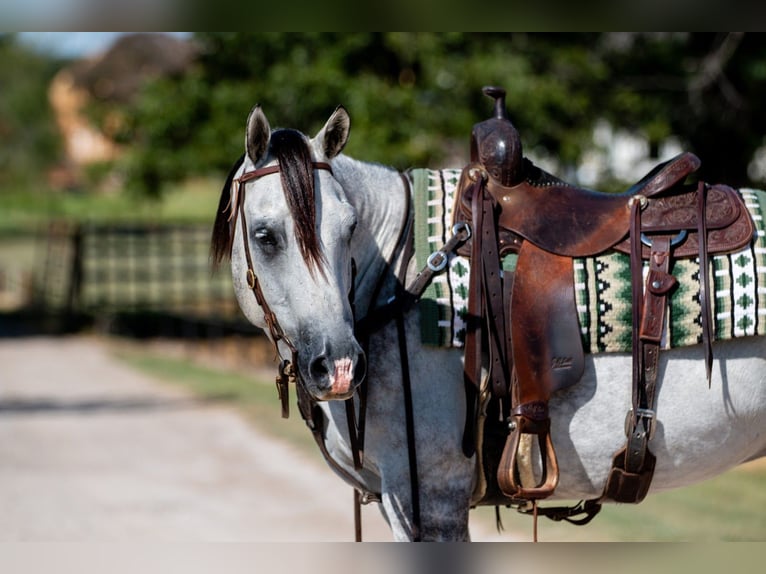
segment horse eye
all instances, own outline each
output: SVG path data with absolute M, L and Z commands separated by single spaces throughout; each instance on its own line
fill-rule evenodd
M 277 246 L 277 238 L 269 229 L 262 228 L 255 231 L 254 236 L 258 243 L 262 246 L 271 248 Z

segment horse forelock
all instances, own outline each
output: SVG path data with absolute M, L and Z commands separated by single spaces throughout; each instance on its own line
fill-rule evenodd
M 270 146 L 271 152 L 280 165 L 280 174 L 284 196 L 294 222 L 294 230 L 300 251 L 311 273 L 316 269 L 323 273 L 324 260 L 316 227 L 316 208 L 313 161 L 310 149 L 303 134 L 295 130 L 287 129 L 279 129 L 272 133 Z
M 294 222 L 294 230 L 299 249 L 311 273 L 317 268 L 323 274 L 325 261 L 316 228 L 316 206 L 312 157 L 307 141 L 299 131 L 288 129 L 278 129 L 271 134 L 270 151 L 280 166 L 280 175 L 284 196 Z M 234 223 L 237 215 L 238 205 L 244 198 L 243 192 L 233 193 L 236 174 L 245 162 L 246 156 L 244 153 L 230 170 L 222 190 L 211 239 L 211 258 L 215 268 L 225 259 L 230 258 L 234 235 Z

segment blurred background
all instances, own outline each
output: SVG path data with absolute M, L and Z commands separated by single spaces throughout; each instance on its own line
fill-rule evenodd
M 66 321 L 54 326 L 67 329 L 96 322 L 106 327 L 129 320 L 125 313 L 151 313 L 175 320 L 150 329 L 242 328 L 225 272 L 212 277 L 207 264 L 207 238 L 225 173 L 242 151 L 245 118 L 253 105 L 260 102 L 274 126 L 294 127 L 313 135 L 339 103 L 352 114 L 352 134 L 346 153 L 404 169 L 412 167 L 460 167 L 467 161 L 470 126 L 490 115 L 491 103 L 480 91 L 485 84 L 505 86 L 510 116 L 521 133 L 526 154 L 554 173 L 573 182 L 607 191 L 626 188 L 658 162 L 686 149 L 702 157 L 702 178 L 737 185 L 762 185 L 766 179 L 766 38 L 757 34 L 646 33 L 541 34 L 459 33 L 143 33 L 3 33 L 0 45 L 0 311 L 33 319 L 64 313 Z M 22 329 L 23 325 L 6 320 L 1 330 Z
M 146 343 L 219 368 L 241 370 L 272 361 L 261 336 L 242 318 L 234 299 L 228 270 L 210 272 L 208 243 L 220 191 L 228 169 L 243 151 L 245 118 L 253 105 L 260 102 L 273 127 L 293 127 L 314 135 L 339 103 L 348 108 L 352 121 L 348 155 L 405 169 L 416 167 L 462 167 L 467 161 L 471 125 L 490 116 L 492 104 L 480 91 L 487 84 L 506 88 L 508 113 L 521 134 L 526 156 L 564 179 L 604 191 L 618 191 L 634 183 L 655 164 L 685 150 L 702 158 L 702 177 L 708 181 L 763 188 L 766 177 L 766 35 L 745 33 L 110 33 L 0 33 L 0 338 L 39 334 L 83 334 Z M 731 537 L 737 538 L 766 537 L 764 519 L 755 516 Z M 738 488 L 761 489 L 764 472 Z M 132 356 L 133 362 L 151 369 L 145 356 Z M 670 530 L 667 540 L 685 537 Z

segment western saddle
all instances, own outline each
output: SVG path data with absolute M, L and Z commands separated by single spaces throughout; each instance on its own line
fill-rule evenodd
M 649 448 L 656 422 L 655 391 L 668 296 L 678 283 L 671 273 L 671 262 L 679 258 L 699 258 L 701 319 L 708 382 L 712 366 L 712 337 L 707 256 L 739 250 L 751 241 L 755 229 L 738 192 L 727 186 L 685 181 L 700 167 L 700 159 L 688 152 L 658 166 L 623 194 L 608 194 L 579 188 L 550 175 L 523 157 L 520 136 L 505 113 L 505 90 L 488 86 L 483 93 L 495 99 L 494 117 L 474 125 L 471 137 L 471 162 L 462 172 L 454 207 L 454 220 L 471 225 L 471 238 L 459 251 L 472 259 L 465 354 L 465 375 L 468 411 L 463 447 L 467 456 L 478 453 L 483 480 L 474 497 L 474 505 L 528 504 L 550 496 L 558 485 L 559 471 L 551 435 L 548 402 L 553 392 L 578 383 L 584 371 L 584 358 L 575 302 L 572 258 L 594 256 L 614 249 L 631 256 L 633 337 L 632 404 L 625 421 L 626 445 L 614 455 L 605 490 L 587 521 L 599 510 L 601 500 L 638 503 L 647 495 L 656 460 Z M 501 271 L 502 258 L 511 253 L 517 257 L 514 271 Z M 533 466 L 528 449 L 537 437 L 539 463 Z M 487 383 L 482 385 L 482 369 L 487 368 Z

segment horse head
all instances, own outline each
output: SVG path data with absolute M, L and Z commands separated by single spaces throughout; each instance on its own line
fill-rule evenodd
M 348 138 L 350 123 L 346 110 L 339 106 L 313 139 L 291 128 L 273 130 L 259 105 L 249 115 L 246 128 L 245 153 L 235 166 L 224 187 L 214 228 L 212 254 L 217 263 L 230 255 L 235 293 L 240 306 L 249 321 L 264 329 L 277 347 L 280 356 L 294 360 L 306 390 L 317 400 L 349 398 L 366 374 L 366 358 L 354 335 L 354 315 L 350 299 L 353 286 L 353 266 L 350 243 L 356 224 L 356 213 L 332 171 L 332 160 L 341 152 Z

